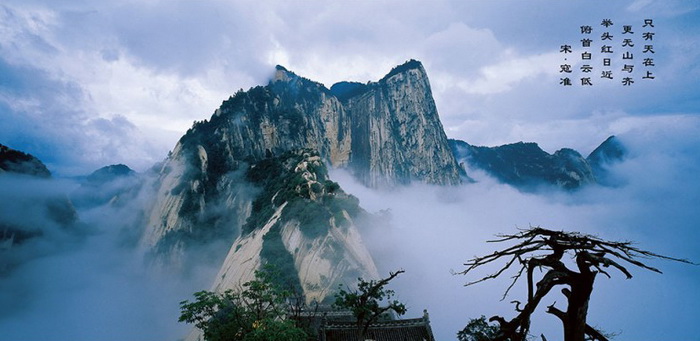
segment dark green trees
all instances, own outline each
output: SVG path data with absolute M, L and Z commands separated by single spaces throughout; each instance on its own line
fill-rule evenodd
M 193 303 L 186 300 L 180 303 L 181 311 L 180 322 L 191 323 L 203 331 L 205 340 L 210 341 L 238 340 L 245 341 L 303 341 L 307 339 L 307 335 L 305 331 L 295 325 L 294 321 L 288 319 L 290 292 L 281 289 L 273 280 L 277 274 L 273 269 L 267 267 L 263 270 L 256 271 L 254 280 L 245 283 L 239 291 L 227 290 L 222 294 L 205 291 L 201 291 L 194 294 L 196 299 Z
M 336 299 L 334 306 L 338 308 L 351 310 L 357 322 L 357 340 L 364 340 L 364 336 L 367 332 L 369 325 L 375 322 L 384 314 L 392 311 L 399 316 L 405 314 L 406 310 L 405 305 L 397 300 L 392 300 L 395 294 L 393 290 L 385 289 L 385 286 L 393 279 L 400 274 L 405 272 L 403 269 L 389 274 L 389 277 L 376 281 L 374 280 L 366 281 L 361 278 L 358 279 L 358 289 L 347 291 L 340 287 L 339 292 L 335 295 Z
M 485 316 L 482 315 L 479 319 L 471 319 L 465 328 L 457 333 L 457 337 L 459 341 L 487 341 L 494 340 L 498 335 L 500 331 L 498 325 L 492 325 L 487 321 Z

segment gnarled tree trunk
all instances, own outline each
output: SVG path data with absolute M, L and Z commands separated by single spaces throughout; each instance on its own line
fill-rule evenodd
M 513 277 L 513 281 L 504 294 L 503 299 L 522 275 L 526 273 L 528 283 L 528 297 L 524 308 L 520 310 L 520 302 L 514 301 L 518 315 L 509 321 L 500 316 L 493 316 L 489 321 L 497 321 L 500 326 L 500 333 L 496 340 L 511 341 L 523 340 L 528 336 L 531 315 L 542 300 L 554 286 L 561 285 L 568 287 L 561 291 L 566 296 L 568 305 L 566 312 L 558 309 L 553 304 L 548 307 L 547 312 L 558 317 L 562 321 L 565 341 L 585 341 L 587 336 L 590 340 L 607 341 L 605 336 L 587 323 L 588 306 L 596 274 L 601 273 L 610 277 L 606 270 L 609 266 L 621 272 L 629 278 L 633 277 L 625 267 L 616 262 L 620 260 L 645 269 L 660 273 L 658 269 L 649 266 L 637 260 L 637 258 L 657 258 L 695 264 L 687 260 L 665 256 L 633 247 L 630 242 L 612 242 L 603 240 L 596 237 L 575 232 L 554 231 L 537 227 L 512 235 L 502 235 L 498 242 L 517 240 L 518 244 L 485 256 L 474 258 L 465 264 L 468 268 L 460 273 L 465 274 L 483 265 L 505 258 L 505 263 L 497 272 L 465 285 L 471 285 L 500 276 L 514 264 L 520 264 L 520 269 Z M 561 261 L 565 254 L 573 255 L 576 263 L 575 271 L 569 268 Z M 534 269 L 548 269 L 536 284 L 533 279 Z M 551 252 L 543 255 L 542 251 Z

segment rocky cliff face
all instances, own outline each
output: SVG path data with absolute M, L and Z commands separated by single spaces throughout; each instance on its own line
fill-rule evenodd
M 233 244 L 216 279 L 214 289 L 219 291 L 236 287 L 245 282 L 253 279 L 254 273 L 264 263 L 274 264 L 281 270 L 284 287 L 291 285 L 302 290 L 308 301 L 323 301 L 338 284 L 353 284 L 357 277 L 378 278 L 376 267 L 355 226 L 355 220 L 366 214 L 359 206 L 357 199 L 343 192 L 338 185 L 327 178 L 325 166 L 317 152 L 309 149 L 299 149 L 284 153 L 279 157 L 265 159 L 251 166 L 245 177 L 263 189 L 253 204 L 253 211 L 245 226 L 242 234 Z
M 197 122 L 178 143 L 162 169 L 158 198 L 149 220 L 149 243 L 154 246 L 170 231 L 194 231 L 194 227 L 202 222 L 196 216 L 209 216 L 213 225 L 230 224 L 206 213 L 212 202 L 229 201 L 241 210 L 234 210 L 237 217 L 246 217 L 246 203 L 252 198 L 245 198 L 238 187 L 235 172 L 241 169 L 243 163 L 253 162 L 298 148 L 309 148 L 317 151 L 322 159 L 332 166 L 349 168 L 360 180 L 371 186 L 389 186 L 416 181 L 438 184 L 455 184 L 460 182 L 460 169 L 451 153 L 435 107 L 425 70 L 419 62 L 412 61 L 394 69 L 379 82 L 362 85 L 359 89 L 337 95 L 320 84 L 298 76 L 282 67 L 277 67 L 275 76 L 267 86 L 259 86 L 246 91 L 240 91 L 223 103 L 209 121 Z M 227 231 L 221 236 L 230 236 L 236 231 Z
M 232 160 L 258 159 L 296 148 L 314 148 L 332 167 L 347 167 L 355 173 L 361 181 L 370 186 L 390 186 L 416 181 L 438 184 L 457 184 L 460 180 L 460 169 L 450 151 L 446 136 L 439 120 L 426 73 L 419 61 L 411 61 L 396 68 L 378 82 L 361 85 L 348 91 L 338 91 L 343 86 L 334 86 L 330 91 L 322 85 L 300 77 L 278 65 L 274 79 L 265 87 L 255 87 L 246 92 L 239 92 L 223 103 L 210 120 L 196 124 L 181 142 L 185 146 L 196 143 L 202 146 L 208 154 L 216 154 L 222 167 L 232 167 Z M 191 141 L 202 135 L 207 135 L 205 141 Z
M 186 146 L 196 137 L 208 134 L 202 145 L 205 149 L 218 148 L 219 156 L 227 161 L 248 159 L 259 160 L 270 155 L 278 155 L 288 150 L 299 148 L 311 148 L 316 150 L 334 166 L 345 166 L 350 158 L 350 133 L 351 125 L 347 114 L 340 102 L 322 85 L 300 77 L 278 65 L 275 76 L 267 86 L 258 86 L 246 92 L 241 91 L 225 101 L 208 122 L 197 123 L 181 142 Z
M 416 180 L 437 184 L 458 184 L 460 180 L 460 170 L 452 154 L 435 106 L 427 76 L 421 64 L 416 61 L 411 61 L 394 69 L 378 82 L 362 86 L 358 85 L 335 87 L 350 115 L 353 124 L 351 145 L 352 153 L 350 162 L 351 168 L 360 180 L 373 187 L 391 186 Z
M 171 157 L 161 166 L 160 177 L 155 185 L 157 189 L 153 206 L 148 210 L 146 228 L 144 233 L 143 242 L 152 249 L 156 259 L 183 269 L 206 260 L 212 264 L 220 263 L 231 242 L 235 239 L 250 213 L 251 204 L 254 197 L 251 186 L 246 182 L 242 175 L 245 170 L 245 163 L 236 159 L 226 160 L 227 165 L 222 165 L 225 159 L 211 151 L 214 147 L 209 147 L 210 153 L 200 144 L 187 145 L 181 140 L 173 151 Z
M 278 66 L 274 77 L 268 85 L 240 91 L 226 100 L 208 121 L 197 122 L 180 140 L 162 167 L 157 185 L 157 196 L 149 215 L 144 243 L 153 249 L 159 260 L 184 266 L 197 257 L 213 264 L 226 262 L 216 286 L 220 288 L 249 277 L 263 261 L 286 264 L 291 281 L 296 281 L 309 297 L 322 299 L 334 285 L 347 278 L 354 280 L 359 275 L 374 277 L 376 270 L 353 224 L 360 209 L 337 185 L 326 179 L 325 166 L 347 168 L 369 187 L 391 186 L 417 181 L 435 184 L 456 184 L 460 182 L 460 170 L 451 152 L 436 110 L 425 71 L 419 62 L 411 61 L 394 69 L 378 82 L 365 84 L 347 83 L 337 85 L 331 90 Z M 287 176 L 295 183 L 289 188 L 269 188 L 269 176 L 276 177 L 275 184 L 288 183 Z M 288 160 L 313 155 L 291 167 Z M 276 257 L 266 253 L 273 244 Z

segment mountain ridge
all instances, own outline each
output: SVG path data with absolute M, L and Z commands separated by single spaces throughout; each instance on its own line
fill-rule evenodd
M 568 190 L 575 190 L 585 186 L 594 184 L 607 185 L 606 175 L 608 166 L 623 159 L 626 152 L 621 142 L 615 136 L 610 136 L 585 158 L 578 152 L 569 148 L 562 148 L 551 154 L 544 151 L 534 142 L 519 142 L 492 147 L 474 146 L 460 140 L 450 139 L 450 145 L 456 158 L 473 167 L 482 169 L 502 183 L 508 184 L 525 191 L 533 191 L 545 186 L 551 186 Z
M 239 91 L 225 100 L 209 119 L 196 122 L 179 140 L 166 159 L 144 180 L 125 165 L 106 166 L 86 178 L 85 192 L 75 197 L 85 198 L 83 207 L 108 204 L 117 208 L 135 197 L 143 186 L 152 186 L 154 193 L 143 213 L 143 230 L 139 229 L 141 243 L 155 263 L 186 272 L 194 266 L 208 263 L 220 269 L 211 287 L 219 292 L 245 282 L 265 262 L 280 266 L 285 280 L 301 290 L 309 300 L 324 301 L 338 284 L 347 284 L 358 277 L 377 278 L 376 266 L 359 233 L 357 222 L 373 219 L 360 206 L 358 201 L 329 178 L 327 167 L 344 168 L 369 188 L 391 188 L 417 182 L 439 185 L 457 185 L 470 179 L 456 160 L 481 161 L 481 166 L 500 169 L 503 181 L 525 189 L 535 180 L 568 189 L 574 189 L 596 182 L 591 163 L 603 169 L 617 157 L 615 139 L 584 158 L 576 151 L 564 148 L 550 155 L 533 143 L 518 143 L 496 147 L 476 147 L 462 141 L 448 140 L 438 114 L 426 72 L 420 62 L 412 60 L 394 68 L 378 81 L 365 83 L 338 82 L 329 89 L 322 84 L 297 75 L 282 66 L 276 66 L 274 77 L 266 84 Z M 102 196 L 89 196 L 94 187 Z M 459 154 L 460 149 L 468 151 L 469 155 Z
M 354 224 L 363 211 L 352 196 L 347 196 L 338 185 L 328 179 L 326 166 L 347 169 L 369 187 L 392 187 L 416 181 L 434 184 L 459 184 L 463 175 L 451 151 L 438 116 L 427 76 L 420 62 L 411 61 L 397 67 L 377 82 L 369 82 L 364 90 L 341 100 L 321 84 L 299 76 L 282 66 L 276 67 L 274 76 L 267 85 L 239 91 L 225 100 L 209 119 L 196 122 L 178 142 L 162 166 L 156 182 L 157 194 L 149 213 L 142 243 L 152 250 L 156 261 L 184 268 L 202 261 L 229 266 L 218 278 L 228 278 L 214 287 L 220 290 L 249 276 L 264 262 L 279 263 L 292 280 L 296 276 L 307 297 L 322 301 L 332 288 L 359 275 L 369 278 L 376 278 L 376 267 Z

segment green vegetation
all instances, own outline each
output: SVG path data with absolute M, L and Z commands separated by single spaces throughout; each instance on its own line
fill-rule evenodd
M 388 79 L 394 75 L 404 72 L 408 70 L 414 69 L 418 68 L 422 66 L 421 62 L 411 59 L 403 64 L 395 67 L 385 76 L 378 82 L 380 82 L 384 81 Z
M 40 160 L 30 154 L 25 153 L 21 151 L 15 150 L 4 145 L 0 144 L 0 170 L 4 170 L 9 172 L 13 172 L 47 178 L 51 176 L 50 172 Z
M 330 92 L 339 100 L 343 102 L 347 102 L 351 98 L 359 96 L 367 92 L 371 89 L 370 85 L 357 82 L 339 82 L 331 86 Z
M 340 187 L 337 183 L 330 180 L 326 180 L 324 183 L 324 187 L 327 193 L 334 193 L 340 189 Z
M 342 195 L 325 197 L 323 201 L 325 206 L 332 212 L 336 213 L 342 213 L 342 211 L 346 211 L 351 217 L 355 217 L 361 214 L 362 211 L 359 205 L 359 199 L 356 197 L 351 195 L 347 195 Z
M 348 212 L 353 217 L 361 213 L 358 199 L 343 192 L 338 184 L 326 178 L 327 170 L 324 164 L 307 163 L 307 171 L 316 176 L 316 181 L 305 179 L 303 172 L 294 172 L 294 167 L 304 160 L 304 154 L 316 156 L 315 152 L 308 150 L 298 150 L 285 153 L 278 157 L 270 157 L 251 165 L 246 174 L 246 178 L 253 183 L 262 187 L 262 191 L 253 202 L 251 215 L 243 227 L 243 233 L 249 233 L 262 226 L 268 222 L 278 207 L 287 201 L 287 206 L 282 213 L 282 221 L 297 220 L 300 224 L 300 228 L 306 237 L 315 238 L 324 235 L 330 226 L 330 221 L 333 216 L 338 226 L 345 226 L 349 223 L 342 211 Z
M 389 277 L 376 281 L 374 280 L 366 281 L 358 277 L 358 289 L 346 291 L 340 285 L 338 293 L 336 293 L 334 307 L 342 309 L 347 309 L 353 312 L 357 325 L 357 336 L 358 340 L 365 340 L 364 336 L 367 332 L 370 325 L 378 320 L 383 315 L 392 311 L 400 316 L 406 313 L 406 309 L 405 305 L 397 300 L 391 300 L 395 294 L 393 290 L 385 289 L 385 286 L 398 275 L 405 272 L 403 269 L 396 272 L 390 273 Z M 380 304 L 386 304 L 381 307 Z
M 301 282 L 295 267 L 293 255 L 286 249 L 281 238 L 281 228 L 279 222 L 270 228 L 268 233 L 263 236 L 263 243 L 260 256 L 268 264 L 275 266 L 278 271 L 277 276 L 271 280 L 280 287 L 291 288 L 295 291 L 302 292 Z
M 299 196 L 297 186 L 301 185 L 304 181 L 301 174 L 295 173 L 290 169 L 291 165 L 295 165 L 302 160 L 302 156 L 292 152 L 287 152 L 278 157 L 272 157 L 264 159 L 250 166 L 246 173 L 246 179 L 255 184 L 262 187 L 262 191 L 253 202 L 251 215 L 243 228 L 243 233 L 249 233 L 260 227 L 270 219 L 275 211 L 276 207 Z
M 465 328 L 457 333 L 457 337 L 459 341 L 490 341 L 495 339 L 499 335 L 500 329 L 498 325 L 493 325 L 489 323 L 486 319 L 486 317 L 482 315 L 479 319 L 471 319 Z
M 306 170 L 314 176 L 317 180 L 307 180 L 305 172 L 294 170 L 305 158 L 317 156 L 315 152 L 303 149 L 288 152 L 278 157 L 269 157 L 251 165 L 245 175 L 247 180 L 261 187 L 261 191 L 252 203 L 251 215 L 243 226 L 243 233 L 251 233 L 268 223 L 280 205 L 286 204 L 279 221 L 273 225 L 263 238 L 261 256 L 266 263 L 275 265 L 280 271 L 276 284 L 301 290 L 302 286 L 294 262 L 294 257 L 286 248 L 282 240 L 281 231 L 283 224 L 294 221 L 299 222 L 299 229 L 306 238 L 313 239 L 325 236 L 334 217 L 337 226 L 346 226 L 350 223 L 343 212 L 348 212 L 352 217 L 361 213 L 358 199 L 343 192 L 338 184 L 327 179 L 327 170 L 322 163 L 308 162 Z M 329 255 L 329 259 L 340 258 L 337 254 Z M 333 250 L 341 250 L 342 246 L 334 245 Z
M 253 200 L 251 214 L 242 229 L 244 233 L 249 233 L 266 223 L 272 216 L 275 212 L 275 208 L 272 202 L 273 197 L 276 194 L 283 196 L 287 195 L 286 191 L 279 193 L 284 189 L 284 182 L 280 181 L 283 177 L 284 168 L 279 158 L 267 158 L 249 167 L 245 176 L 247 180 L 263 188 L 262 192 Z
M 329 221 L 332 216 L 327 207 L 318 202 L 303 198 L 299 198 L 292 201 L 284 211 L 282 217 L 285 221 L 296 220 L 300 223 L 299 227 L 304 236 L 311 238 L 316 238 L 322 236 L 328 231 L 329 225 Z
M 288 300 L 291 296 L 290 292 L 282 289 L 273 281 L 277 276 L 275 268 L 267 267 L 260 271 L 256 271 L 254 280 L 243 284 L 241 291 L 228 290 L 221 294 L 207 291 L 201 291 L 194 294 L 196 300 L 192 302 L 186 300 L 180 302 L 181 314 L 178 321 L 193 324 L 203 331 L 205 340 L 210 341 L 238 340 L 247 341 L 306 341 L 309 335 L 292 320 L 287 318 L 290 306 Z

